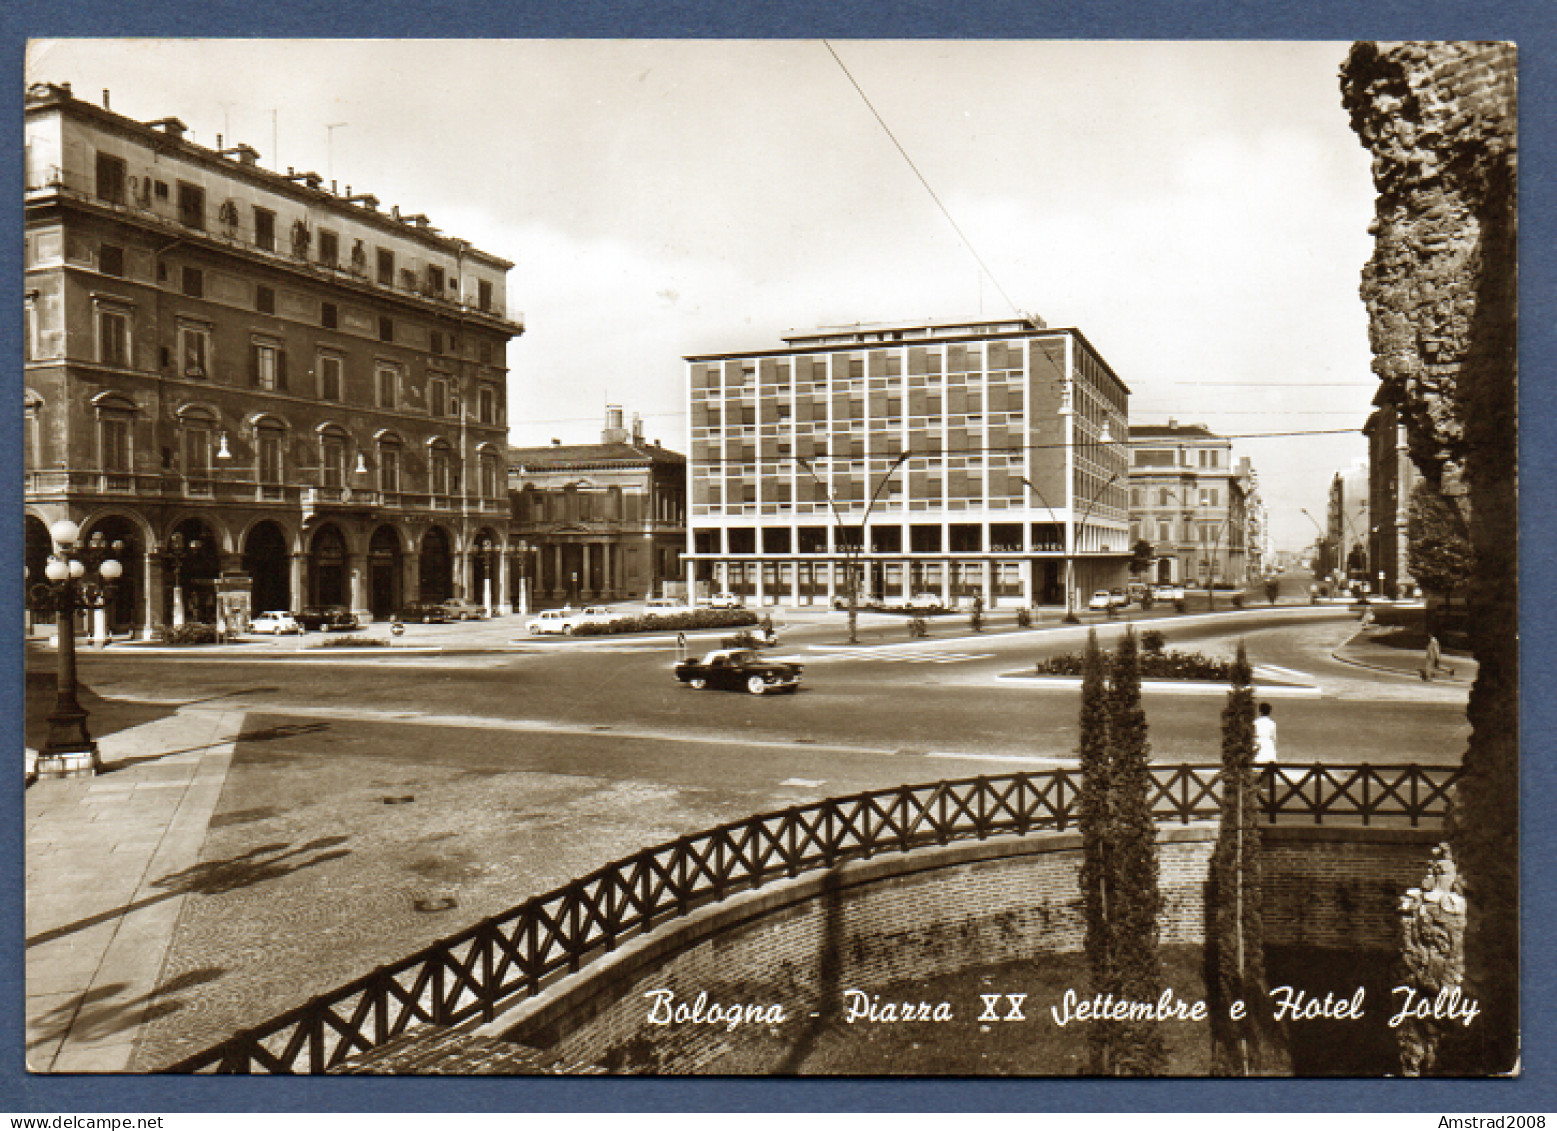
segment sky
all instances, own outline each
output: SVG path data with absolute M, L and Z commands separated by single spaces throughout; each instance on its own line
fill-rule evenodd
M 512 261 L 508 304 L 527 329 L 509 348 L 511 442 L 522 445 L 597 441 L 608 403 L 642 416 L 646 437 L 686 450 L 685 355 L 780 348 L 782 334 L 824 325 L 1035 314 L 1052 326 L 1078 327 L 1131 389 L 1131 423 L 1201 423 L 1227 436 L 1256 466 L 1278 549 L 1311 545 L 1332 475 L 1366 453 L 1360 430 L 1376 387 L 1358 281 L 1371 247 L 1369 161 L 1341 109 L 1338 74 L 1347 42 L 308 40 L 35 40 L 27 56 L 27 81 L 71 82 L 75 93 L 141 120 L 178 116 L 201 145 L 250 143 L 268 168 L 313 170 Z

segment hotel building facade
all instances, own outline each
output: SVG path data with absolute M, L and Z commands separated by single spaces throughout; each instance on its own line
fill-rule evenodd
M 148 635 L 167 622 L 237 620 L 244 612 L 336 603 L 382 619 L 409 602 L 491 593 L 509 607 L 506 346 L 523 328 L 505 312 L 507 261 L 438 232 L 424 216 L 382 210 L 372 195 L 338 192 L 315 174 L 266 170 L 250 146 L 196 145 L 176 118 L 141 123 L 74 96 L 66 85 L 36 84 L 26 100 L 24 419 L 26 550 L 29 587 L 39 582 L 50 545 L 48 527 L 63 517 L 120 548 L 124 576 L 108 614 L 113 630 Z
M 1128 564 L 1127 443 L 1128 389 L 1082 334 L 1027 319 L 853 326 L 786 336 L 782 349 L 686 357 L 690 437 L 687 584 L 694 596 L 730 591 L 755 604 L 811 605 L 846 601 L 853 571 L 861 597 L 894 605 L 924 592 L 950 607 L 982 600 L 985 607 L 1063 603 L 1067 560 L 1073 565 L 1073 590 L 1083 603 L 1093 589 L 1123 586 Z

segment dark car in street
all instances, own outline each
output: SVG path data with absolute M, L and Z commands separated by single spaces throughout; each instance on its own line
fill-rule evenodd
M 443 603 L 424 602 L 407 605 L 397 614 L 396 619 L 404 623 L 445 624 L 457 619 Z
M 765 659 L 755 651 L 740 649 L 721 649 L 709 652 L 700 659 L 686 659 L 677 664 L 674 670 L 677 679 L 695 689 L 714 688 L 745 691 L 758 695 L 779 691 L 796 691 L 801 680 L 802 664 Z
M 360 627 L 357 617 L 345 606 L 332 605 L 306 607 L 300 612 L 294 618 L 304 631 L 321 631 L 354 630 Z
M 459 598 L 449 598 L 439 603 L 448 612 L 451 620 L 465 621 L 470 620 L 480 620 L 486 618 L 486 611 L 484 607 L 469 602 Z

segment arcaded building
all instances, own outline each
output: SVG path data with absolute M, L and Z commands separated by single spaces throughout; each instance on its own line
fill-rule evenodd
M 892 603 L 925 592 L 950 605 L 1062 604 L 1067 558 L 1073 562 L 1076 594 L 1124 584 L 1129 555 L 1126 482 L 1128 389 L 1078 329 L 1049 329 L 1039 319 L 1018 319 L 848 326 L 786 336 L 780 349 L 687 357 L 691 492 L 686 577 L 696 595 L 725 589 L 758 604 L 817 605 L 847 598 L 853 570 L 862 596 Z
M 247 145 L 198 146 L 177 119 L 139 122 L 74 96 L 68 86 L 37 84 L 27 91 L 25 193 L 25 492 L 29 581 L 40 572 L 50 544 L 46 528 L 63 516 L 123 547 L 124 580 L 110 614 L 114 629 L 146 633 L 174 619 L 213 620 L 220 593 L 256 611 L 338 603 L 383 618 L 407 602 L 480 595 L 492 569 L 496 604 L 511 603 L 506 472 L 507 346 L 523 327 L 507 312 L 506 260 L 439 232 L 424 215 L 408 215 L 307 172 L 265 170 Z

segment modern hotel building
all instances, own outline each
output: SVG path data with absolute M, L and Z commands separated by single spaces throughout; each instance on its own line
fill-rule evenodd
M 755 604 L 821 604 L 846 599 L 850 566 L 857 566 L 861 597 L 897 604 L 918 593 L 936 594 L 945 605 L 1062 604 L 1068 563 L 1076 594 L 1123 585 L 1128 563 L 1128 389 L 1078 329 L 1049 329 L 1037 318 L 984 321 L 850 326 L 787 336 L 781 349 L 688 357 L 691 486 L 687 580 L 692 594 L 730 591 Z

